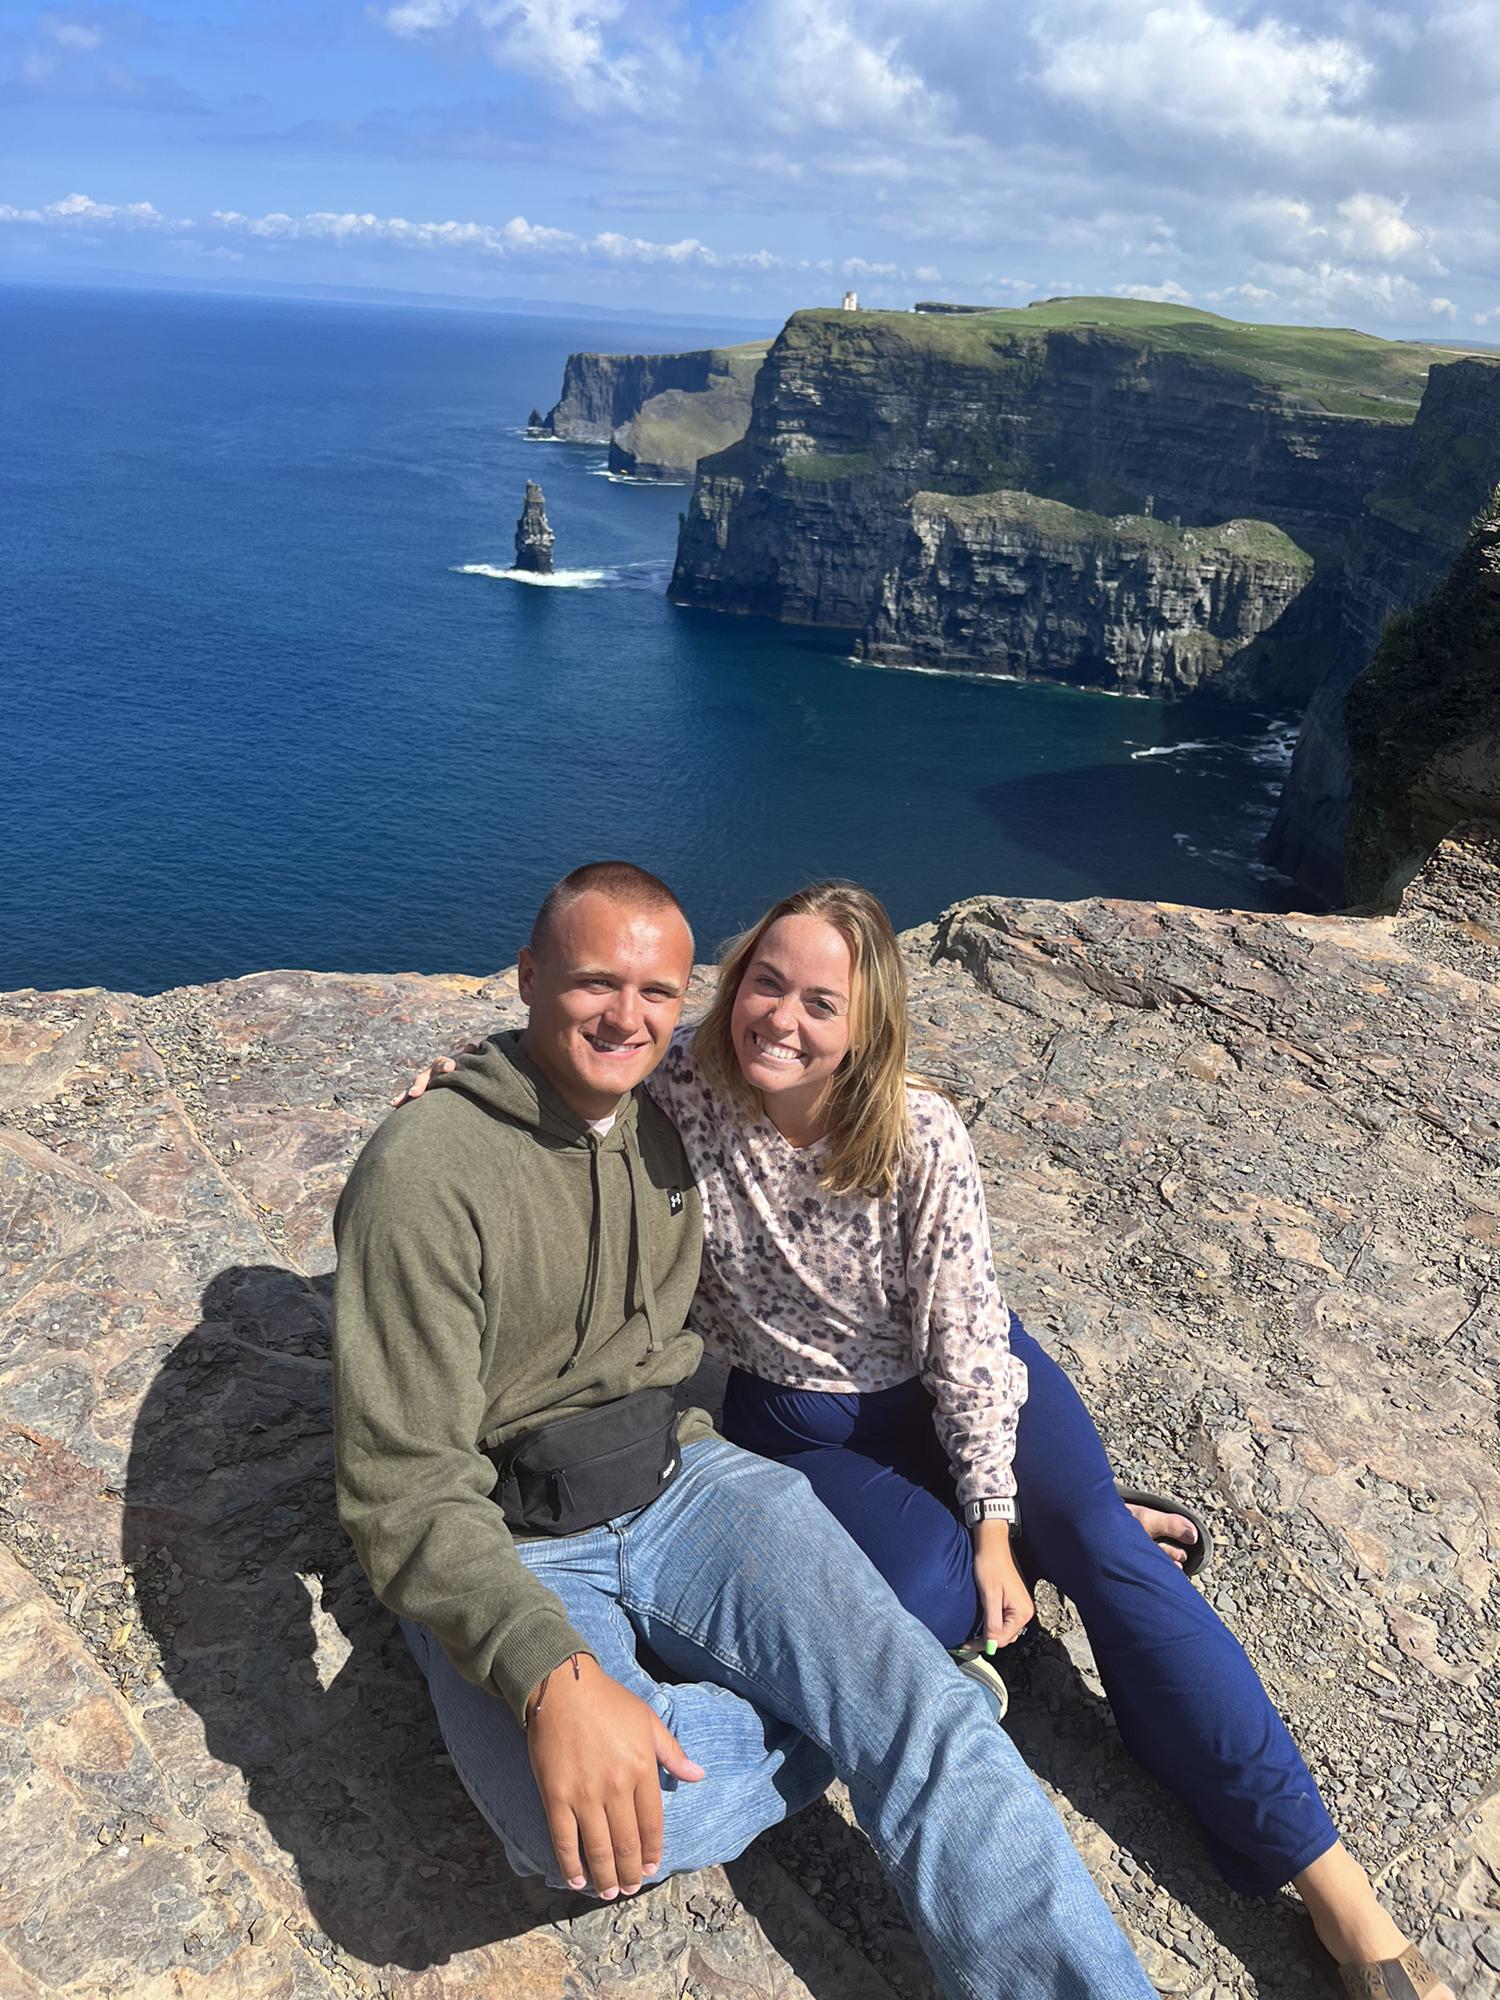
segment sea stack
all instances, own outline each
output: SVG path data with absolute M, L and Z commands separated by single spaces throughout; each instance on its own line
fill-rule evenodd
M 534 481 L 527 481 L 523 510 L 517 525 L 515 540 L 515 569 L 536 574 L 551 574 L 553 567 L 552 555 L 554 540 L 553 532 L 547 520 L 542 489 Z

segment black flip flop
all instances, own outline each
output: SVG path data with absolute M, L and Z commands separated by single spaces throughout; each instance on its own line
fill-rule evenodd
M 1194 1508 L 1177 1497 L 1128 1487 L 1116 1481 L 1116 1490 L 1122 1502 L 1128 1506 L 1138 1506 L 1182 1516 L 1191 1522 L 1197 1532 L 1197 1542 L 1190 1544 L 1173 1544 L 1185 1550 L 1184 1574 L 1193 1578 L 1206 1564 L 1212 1556 L 1212 1539 L 1203 1516 Z

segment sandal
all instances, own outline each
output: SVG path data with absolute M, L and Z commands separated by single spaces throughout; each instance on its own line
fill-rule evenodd
M 1197 1541 L 1190 1544 L 1172 1543 L 1185 1551 L 1183 1574 L 1193 1578 L 1206 1564 L 1212 1555 L 1212 1539 L 1203 1516 L 1191 1506 L 1176 1497 L 1127 1487 L 1117 1481 L 1116 1490 L 1122 1503 L 1180 1515 L 1189 1520 L 1197 1531 Z
M 1454 2000 L 1452 1989 L 1439 1975 L 1416 1947 L 1412 1945 L 1396 1959 L 1343 1965 L 1339 1968 L 1345 1990 L 1352 2000 Z

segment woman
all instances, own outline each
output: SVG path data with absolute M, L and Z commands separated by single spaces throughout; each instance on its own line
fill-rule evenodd
M 1306 1767 L 1236 1640 L 1120 1502 L 1099 1435 L 1065 1376 L 1005 1307 L 994 1272 L 978 1165 L 963 1122 L 945 1096 L 908 1075 L 904 968 L 885 910 L 867 890 L 829 881 L 786 897 L 725 951 L 715 1001 L 698 1029 L 680 1031 L 648 1087 L 678 1125 L 702 1195 L 707 1240 L 693 1323 L 711 1350 L 732 1366 L 721 1429 L 732 1442 L 799 1468 L 915 1615 L 952 1648 L 976 1633 L 988 1652 L 1013 1642 L 1031 1617 L 1030 1585 L 1044 1576 L 1076 1604 L 1126 1746 L 1193 1811 L 1228 1882 L 1253 1894 L 1294 1882 L 1350 1993 L 1368 2000 L 1454 1999 L 1378 1904 L 1368 1879 L 1341 1843 Z

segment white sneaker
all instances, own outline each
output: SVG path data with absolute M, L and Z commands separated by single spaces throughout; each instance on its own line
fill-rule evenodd
M 1009 1699 L 1007 1686 L 994 1661 L 982 1653 L 955 1652 L 952 1656 L 961 1674 L 979 1684 L 990 1698 L 995 1707 L 995 1720 L 999 1723 L 1003 1721 L 1008 1711 Z

